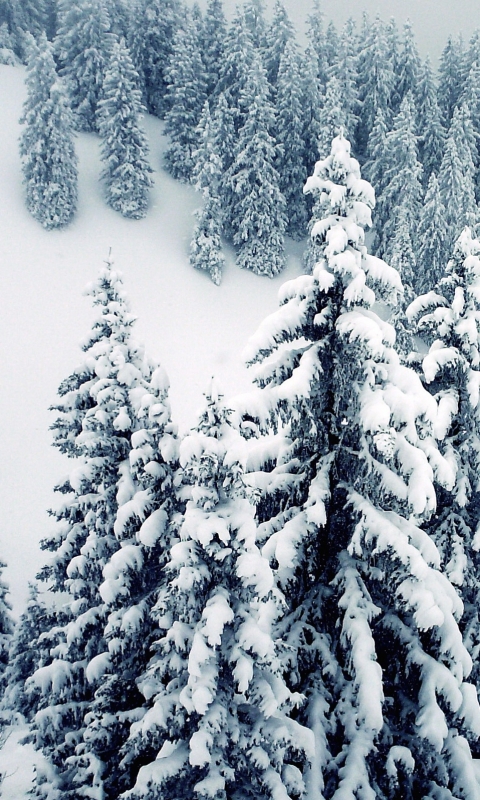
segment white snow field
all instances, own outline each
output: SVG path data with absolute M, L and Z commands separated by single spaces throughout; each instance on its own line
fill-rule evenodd
M 52 447 L 49 426 L 55 417 L 47 409 L 55 401 L 58 384 L 74 369 L 80 358 L 79 343 L 88 332 L 93 315 L 89 298 L 82 295 L 85 285 L 94 278 L 111 250 L 116 267 L 123 273 L 125 287 L 138 320 L 135 333 L 150 355 L 161 362 L 170 376 L 172 413 L 182 431 L 193 425 L 210 377 L 215 374 L 227 398 L 250 387 L 250 379 L 239 354 L 263 318 L 277 307 L 278 286 L 301 271 L 302 244 L 289 243 L 289 267 L 275 279 L 263 278 L 235 267 L 233 252 L 227 252 L 227 264 L 221 287 L 216 287 L 205 273 L 194 270 L 188 263 L 188 251 L 194 220 L 192 213 L 201 200 L 192 187 L 174 182 L 161 167 L 163 146 L 162 123 L 148 116 L 144 121 L 151 145 L 151 164 L 155 170 L 150 212 L 144 221 L 126 220 L 104 204 L 99 176 L 101 169 L 99 139 L 95 135 L 81 134 L 76 140 L 80 172 L 78 212 L 71 226 L 62 231 L 45 231 L 25 210 L 18 145 L 19 119 L 25 94 L 23 68 L 0 65 L 0 103 L 2 123 L 0 137 L 0 373 L 1 379 L 0 402 L 0 558 L 8 562 L 6 574 L 16 615 L 22 611 L 28 584 L 45 559 L 37 543 L 51 531 L 52 522 L 45 511 L 56 502 L 52 489 L 67 471 L 68 461 Z

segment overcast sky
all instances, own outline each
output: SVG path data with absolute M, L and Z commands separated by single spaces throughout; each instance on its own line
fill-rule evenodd
M 321 5 L 327 20 L 334 20 L 339 29 L 350 16 L 360 21 L 364 10 L 371 15 L 379 14 L 385 21 L 394 16 L 400 27 L 408 18 L 412 22 L 420 51 L 424 57 L 428 52 L 433 60 L 437 61 L 449 34 L 457 35 L 461 32 L 467 41 L 475 29 L 480 27 L 480 0 L 321 0 Z M 282 0 L 300 33 L 304 27 L 304 22 L 312 7 L 312 0 Z M 237 4 L 237 0 L 224 0 L 224 5 L 229 17 Z M 274 0 L 266 0 L 266 5 L 270 10 L 273 6 Z

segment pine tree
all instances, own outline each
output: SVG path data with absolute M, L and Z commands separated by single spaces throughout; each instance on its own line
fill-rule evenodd
M 464 68 L 464 55 L 459 42 L 455 42 L 450 35 L 440 57 L 439 74 L 438 101 L 440 109 L 442 113 L 442 124 L 448 129 L 463 88 L 462 79 Z
M 378 797 L 391 800 L 429 795 L 477 796 L 473 760 L 467 739 L 476 741 L 480 718 L 474 687 L 466 681 L 473 662 L 463 644 L 459 621 L 463 605 L 440 561 L 440 552 L 421 525 L 426 524 L 437 506 L 433 481 L 449 490 L 455 481 L 454 469 L 434 445 L 435 402 L 412 370 L 398 363 L 392 327 L 377 316 L 372 307 L 376 300 L 390 301 L 401 288 L 397 272 L 367 253 L 363 241 L 374 199 L 371 187 L 361 179 L 358 163 L 350 155 L 348 143 L 341 136 L 333 142 L 331 155 L 318 163 L 305 189 L 323 195 L 325 214 L 312 231 L 322 253 L 313 274 L 287 283 L 280 295 L 280 310 L 268 318 L 249 346 L 245 357 L 257 366 L 258 391 L 241 405 L 250 419 L 266 432 L 264 474 L 255 479 L 264 491 L 258 506 L 259 536 L 265 542 L 262 551 L 275 569 L 276 583 L 289 599 L 278 633 L 291 649 L 284 660 L 291 688 L 306 694 L 306 703 L 296 718 L 310 726 L 316 741 L 315 756 L 305 777 L 308 789 L 328 797 Z M 256 441 L 256 470 L 261 459 Z
M 76 126 L 81 131 L 98 132 L 98 104 L 102 97 L 103 87 L 114 38 L 110 31 L 110 22 L 104 0 L 75 0 L 73 4 L 66 0 L 61 0 L 59 7 L 59 28 L 55 44 L 61 66 L 60 73 L 65 80 L 69 93 Z
M 178 29 L 174 37 L 173 50 L 168 72 L 169 85 L 167 92 L 168 111 L 166 115 L 165 131 L 170 137 L 170 144 L 165 153 L 165 162 L 168 170 L 174 178 L 188 182 L 192 180 L 193 153 L 198 147 L 197 129 L 206 98 L 206 81 L 205 72 L 199 47 L 200 43 L 191 14 L 187 14 L 183 24 Z
M 349 135 L 352 142 L 358 128 L 358 114 L 360 109 L 359 98 L 359 92 L 357 84 L 358 60 L 358 38 L 354 21 L 350 18 L 342 29 L 339 45 L 339 51 L 333 68 L 330 69 L 330 77 L 336 77 L 339 82 L 343 108 L 345 115 L 345 135 Z
M 387 135 L 386 143 L 390 154 L 390 162 L 385 177 L 385 187 L 378 201 L 376 224 L 376 252 L 378 256 L 390 258 L 392 254 L 392 247 L 397 227 L 399 214 L 404 214 L 404 220 L 409 226 L 410 241 L 413 243 L 420 213 L 422 194 L 422 167 L 418 159 L 418 149 L 415 120 L 416 116 L 412 94 L 407 94 L 402 101 L 399 112 L 395 118 L 392 129 Z
M 302 188 L 306 178 L 303 132 L 304 119 L 303 112 L 303 97 L 301 75 L 301 62 L 296 45 L 292 39 L 286 46 L 280 62 L 277 82 L 276 105 L 277 124 L 276 129 L 276 141 L 280 148 L 277 167 L 280 178 L 279 188 L 285 198 L 287 222 L 286 232 L 294 238 L 302 238 L 306 235 L 308 219 L 306 202 L 302 192 Z
M 24 715 L 27 720 L 31 720 L 32 712 L 38 701 L 38 692 L 27 691 L 25 687 L 26 680 L 39 668 L 45 665 L 49 659 L 49 644 L 48 637 L 43 638 L 43 634 L 59 622 L 59 615 L 55 614 L 54 609 L 47 608 L 44 598 L 40 595 L 36 584 L 29 584 L 29 595 L 25 609 L 14 628 L 10 643 L 8 665 L 5 671 L 5 694 L 3 704 L 5 708 L 19 712 Z
M 243 100 L 250 70 L 252 64 L 254 51 L 252 37 L 244 15 L 238 9 L 228 30 L 225 46 L 225 57 L 217 87 L 218 94 L 223 94 L 226 104 L 231 111 L 235 132 L 236 134 L 245 122 L 247 112 Z M 225 150 L 227 157 L 225 164 L 226 170 L 233 159 L 232 153 Z
M 263 0 L 246 0 L 243 6 L 244 18 L 249 37 L 254 47 L 261 52 L 265 51 L 267 44 L 267 27 L 264 14 L 265 7 Z
M 390 122 L 390 115 L 389 111 L 394 82 L 391 62 L 387 55 L 387 44 L 384 26 L 378 16 L 369 29 L 365 44 L 359 55 L 358 70 L 358 78 L 360 109 L 358 135 L 358 147 L 360 153 L 365 154 L 370 134 L 380 107 L 383 113 L 388 126 Z
M 379 107 L 375 121 L 368 142 L 366 154 L 366 161 L 363 170 L 365 176 L 374 188 L 377 201 L 385 189 L 390 158 L 390 152 L 387 139 L 388 130 L 383 111 Z
M 20 149 L 27 207 L 31 214 L 47 229 L 66 226 L 71 220 L 77 207 L 77 186 L 78 182 L 77 163 L 73 140 L 72 117 L 62 84 L 56 73 L 51 45 L 43 34 L 37 44 L 31 39 L 29 45 L 29 58 L 27 68 L 27 96 L 21 121 L 25 126 L 20 139 Z
M 222 162 L 218 149 L 219 131 L 213 128 L 218 117 L 213 122 L 210 113 L 208 101 L 205 105 L 199 127 L 199 135 L 200 147 L 194 154 L 194 174 L 195 188 L 202 193 L 204 205 L 196 214 L 197 218 L 190 249 L 190 263 L 194 267 L 208 272 L 212 280 L 216 285 L 220 285 L 225 259 L 223 255 L 221 242 L 222 220 L 222 210 L 220 196 L 220 184 L 222 176 Z
M 169 71 L 174 49 L 174 37 L 180 23 L 180 8 L 178 0 L 137 0 L 132 17 L 130 49 L 136 69 L 139 74 L 143 102 L 149 112 L 163 119 L 169 107 L 167 91 L 170 82 Z
M 238 248 L 237 263 L 241 268 L 250 269 L 258 274 L 273 277 L 285 267 L 284 234 L 286 227 L 285 200 L 279 188 L 280 179 L 276 166 L 277 161 L 276 144 L 272 134 L 275 127 L 275 116 L 273 107 L 269 100 L 269 88 L 265 70 L 256 54 L 251 67 L 242 102 L 248 113 L 245 123 L 239 131 L 234 160 L 227 177 L 232 199 L 229 226 L 233 233 L 233 242 Z
M 464 226 L 474 218 L 476 210 L 474 179 L 475 168 L 472 157 L 471 147 L 472 141 L 471 132 L 466 106 L 455 110 L 445 146 L 445 150 L 439 173 L 439 182 L 442 201 L 445 207 L 448 232 L 446 245 L 447 252 L 451 251 L 455 242 Z
M 445 145 L 445 131 L 442 124 L 440 110 L 437 99 L 437 90 L 430 61 L 428 56 L 422 68 L 416 92 L 417 101 L 416 105 L 417 111 L 417 128 L 419 135 L 419 157 L 423 167 L 424 183 L 427 184 L 432 172 L 438 172 L 441 162 Z
M 130 313 L 120 277 L 109 262 L 88 291 L 100 312 L 82 346 L 84 354 L 83 362 L 59 387 L 60 400 L 54 409 L 59 415 L 52 426 L 55 447 L 76 463 L 67 478 L 55 488 L 64 498 L 53 515 L 58 523 L 57 532 L 43 543 L 43 548 L 52 552 L 52 558 L 39 575 L 56 597 L 61 592 L 63 599 L 61 612 L 43 638 L 50 641 L 49 659 L 28 680 L 27 687 L 35 697 L 33 729 L 37 743 L 56 771 L 55 781 L 67 797 L 77 795 L 81 785 L 89 786 L 91 797 L 103 792 L 102 760 L 88 749 L 88 743 L 83 737 L 86 727 L 85 715 L 89 712 L 101 679 L 101 665 L 105 664 L 107 607 L 100 593 L 104 568 L 121 548 L 115 529 L 118 504 L 125 501 L 132 485 L 129 464 L 133 433 L 145 425 L 138 422 L 138 411 L 149 391 L 154 365 L 146 361 L 143 351 L 132 339 L 132 327 L 135 317 Z M 48 786 L 38 783 L 35 796 L 42 797 Z
M 314 0 L 313 5 L 313 10 L 307 18 L 308 26 L 307 31 L 307 35 L 309 42 L 309 49 L 316 59 L 317 69 L 317 78 L 320 84 L 319 89 L 326 86 L 328 75 L 328 67 L 325 36 L 324 25 L 324 15 L 321 9 L 320 0 Z
M 448 231 L 446 220 L 446 212 L 442 200 L 439 183 L 436 175 L 433 171 L 430 177 L 418 226 L 417 235 L 417 250 L 418 270 L 415 281 L 415 288 L 416 294 L 426 293 L 436 285 L 442 276 L 446 259 L 446 248 Z
M 398 57 L 398 61 L 396 67 L 398 71 L 396 74 L 397 80 L 395 91 L 397 105 L 393 108 L 398 109 L 404 97 L 409 93 L 417 100 L 416 94 L 418 87 L 419 76 L 421 68 L 421 63 L 415 41 L 413 29 L 409 19 L 404 23 L 403 38 L 403 47 Z
M 346 136 L 347 113 L 343 103 L 342 89 L 339 81 L 335 76 L 328 79 L 323 105 L 319 113 L 320 133 L 318 144 L 318 152 L 321 158 L 325 158 L 329 153 L 332 139 L 339 135 L 341 129 Z
M 102 160 L 105 166 L 102 175 L 105 182 L 107 202 L 111 207 L 127 217 L 138 219 L 146 215 L 148 207 L 148 190 L 153 184 L 151 176 L 152 170 L 148 162 L 149 148 L 145 133 L 139 125 L 142 112 L 141 94 L 138 88 L 138 77 L 123 39 L 113 45 L 109 66 L 106 75 L 103 90 L 103 97 L 98 106 L 99 130 L 102 140 Z
M 321 133 L 320 114 L 322 102 L 318 77 L 318 60 L 313 48 L 306 48 L 301 73 L 303 122 L 304 164 L 307 175 L 311 172 L 318 158 L 318 144 Z
M 14 630 L 14 626 L 11 614 L 12 608 L 10 603 L 7 598 L 9 592 L 9 588 L 3 576 L 3 572 L 7 565 L 4 561 L 0 561 L 0 687 L 2 698 L 7 685 L 6 683 L 7 671 L 9 665 L 12 635 Z
M 275 92 L 281 59 L 286 47 L 289 42 L 295 42 L 295 30 L 293 24 L 289 18 L 285 6 L 281 0 L 275 0 L 272 22 L 267 32 L 265 55 L 265 62 L 267 70 L 268 79 Z
M 205 14 L 202 47 L 202 55 L 205 68 L 207 97 L 211 97 L 214 93 L 219 79 L 220 72 L 224 57 L 226 33 L 227 29 L 225 17 L 221 0 L 209 0 Z
M 448 262 L 445 273 L 429 293 L 417 298 L 408 311 L 417 332 L 430 347 L 422 362 L 424 379 L 438 403 L 439 411 L 436 426 L 436 434 L 441 444 L 441 448 L 455 466 L 456 481 L 452 491 L 441 495 L 438 510 L 430 522 L 428 531 L 440 551 L 442 567 L 462 598 L 465 609 L 461 622 L 464 640 L 474 662 L 473 678 L 479 690 L 480 684 L 478 657 L 480 651 L 479 576 L 480 563 L 478 553 L 478 473 L 480 454 L 480 433 L 478 413 L 479 313 L 478 283 L 480 276 L 480 244 L 466 227 L 456 242 L 452 258 Z
M 136 787 L 125 798 L 174 798 L 246 796 L 266 798 L 299 796 L 303 788 L 299 766 L 305 758 L 303 750 L 308 735 L 289 713 L 302 699 L 286 687 L 273 637 L 275 620 L 281 613 L 283 600 L 280 592 L 273 592 L 273 573 L 257 546 L 252 491 L 243 480 L 244 443 L 229 421 L 229 413 L 214 385 L 206 394 L 207 405 L 196 428 L 182 442 L 180 454 L 186 485 L 191 488 L 177 543 L 171 549 L 168 584 L 160 595 L 156 609 L 159 631 L 156 655 L 140 683 L 151 706 L 141 721 L 132 728 L 132 738 L 138 748 L 154 749 L 154 756 L 139 773 Z
M 118 508 L 113 530 L 120 546 L 103 568 L 103 579 L 98 591 L 105 605 L 106 622 L 104 633 L 106 649 L 91 660 L 87 668 L 90 678 L 96 680 L 98 687 L 85 719 L 83 742 L 77 748 L 75 762 L 77 783 L 83 787 L 95 786 L 95 776 L 100 773 L 103 797 L 115 800 L 121 792 L 133 786 L 145 755 L 140 760 L 128 747 L 129 727 L 145 714 L 145 701 L 136 683 L 149 664 L 156 632 L 151 613 L 159 591 L 166 579 L 165 569 L 174 529 L 172 521 L 185 504 L 178 498 L 178 442 L 176 428 L 172 423 L 168 398 L 169 382 L 164 370 L 160 366 L 152 373 L 147 393 L 137 399 L 136 430 L 132 433 L 128 469 L 124 469 L 117 496 Z

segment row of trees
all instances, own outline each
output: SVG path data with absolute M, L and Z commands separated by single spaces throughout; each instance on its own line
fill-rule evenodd
M 311 231 L 317 255 L 313 271 L 283 285 L 278 311 L 265 320 L 244 354 L 254 369 L 257 388 L 227 405 L 213 382 L 196 427 L 182 438 L 171 420 L 166 375 L 133 340 L 133 322 L 119 274 L 109 263 L 89 290 L 99 313 L 83 346 L 83 361 L 60 386 L 53 442 L 74 464 L 60 486 L 55 531 L 44 547 L 52 556 L 39 577 L 59 599 L 52 605 L 34 593 L 12 639 L 4 704 L 22 711 L 30 719 L 33 738 L 51 766 L 37 777 L 33 796 L 57 800 L 82 796 L 117 799 L 256 797 L 261 798 L 389 798 L 445 797 L 469 800 L 480 798 L 473 759 L 479 754 L 480 720 L 478 651 L 480 646 L 478 532 L 480 243 L 466 227 L 439 283 L 408 305 L 405 324 L 427 344 L 426 356 L 411 352 L 407 365 L 395 346 L 395 329 L 374 312 L 378 302 L 391 307 L 396 322 L 403 289 L 398 270 L 366 251 L 363 232 L 371 223 L 374 193 L 351 154 L 346 138 L 334 138 L 330 156 L 318 162 L 304 189 L 315 198 L 316 220 Z
M 58 175 L 51 176 L 43 164 L 56 163 L 55 139 L 70 138 L 72 123 L 79 130 L 100 132 L 104 143 L 105 179 L 108 202 L 127 216 L 145 215 L 151 178 L 145 138 L 138 124 L 142 106 L 164 120 L 169 141 L 164 164 L 174 177 L 194 184 L 204 196 L 192 242 L 191 262 L 220 282 L 223 260 L 221 234 L 235 244 L 239 265 L 271 277 L 284 267 L 284 236 L 302 239 L 316 218 L 301 189 L 316 160 L 328 154 L 331 140 L 343 128 L 378 195 L 374 253 L 393 262 L 416 291 L 436 280 L 464 224 L 476 225 L 480 160 L 477 142 L 480 123 L 480 36 L 475 33 L 466 49 L 460 41 L 447 40 L 436 77 L 428 59 L 421 61 L 409 22 L 400 35 L 393 19 L 386 25 L 378 17 L 372 21 L 365 17 L 359 29 L 351 19 L 339 33 L 332 24 L 325 27 L 320 6 L 315 6 L 307 25 L 308 47 L 302 49 L 281 0 L 276 1 L 271 22 L 265 21 L 261 0 L 248 0 L 227 25 L 220 0 L 209 0 L 204 14 L 197 6 L 187 8 L 178 0 L 140 0 L 131 7 L 120 0 L 77 0 L 34 15 L 26 0 L 5 0 L 0 14 L 20 54 L 26 50 L 26 30 L 52 37 L 54 53 L 72 111 L 68 134 L 50 111 L 31 113 L 40 106 L 32 100 L 25 117 L 29 130 L 26 175 L 29 208 L 39 208 L 38 195 L 44 195 L 46 225 L 70 216 L 56 212 L 54 197 L 58 195 Z M 64 177 L 71 215 L 75 205 L 75 157 L 69 156 Z M 46 69 L 45 85 L 59 87 L 50 65 Z M 49 93 L 44 88 L 41 107 L 49 105 Z M 49 126 L 59 133 L 48 138 Z M 312 266 L 309 249 L 306 265 Z M 36 98 L 42 93 L 31 87 Z

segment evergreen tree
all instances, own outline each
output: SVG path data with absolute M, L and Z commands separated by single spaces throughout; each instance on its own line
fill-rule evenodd
M 138 77 L 123 39 L 113 45 L 110 62 L 106 75 L 103 90 L 103 98 L 98 105 L 99 129 L 102 140 L 102 160 L 105 165 L 102 176 L 105 182 L 107 202 L 111 207 L 127 217 L 138 219 L 146 215 L 148 207 L 148 190 L 153 184 L 151 176 L 152 170 L 148 162 L 149 147 L 145 134 L 140 126 L 140 119 L 143 109 L 141 103 L 141 94 L 138 88 Z
M 275 127 L 275 116 L 273 107 L 269 100 L 269 88 L 265 70 L 256 54 L 251 67 L 242 102 L 248 113 L 245 123 L 239 131 L 234 160 L 227 177 L 231 193 L 231 206 L 229 226 L 233 233 L 233 242 L 238 247 L 237 264 L 242 268 L 250 269 L 258 274 L 273 277 L 285 267 L 284 234 L 286 227 L 285 200 L 280 190 L 280 177 L 276 168 L 277 160 L 276 144 L 272 134 Z
M 398 71 L 396 75 L 397 80 L 395 90 L 395 96 L 398 104 L 394 107 L 397 110 L 406 94 L 411 93 L 413 97 L 417 100 L 416 94 L 418 87 L 419 76 L 421 68 L 421 62 L 416 45 L 412 25 L 408 19 L 404 25 L 403 38 L 403 47 L 399 54 L 396 67 Z
M 463 63 L 464 55 L 459 42 L 455 42 L 450 35 L 440 57 L 439 72 L 438 101 L 440 109 L 442 113 L 442 124 L 448 129 L 456 106 L 461 95 L 463 87 L 462 81 L 463 71 Z
M 327 75 L 331 74 L 335 67 L 340 49 L 340 42 L 339 35 L 336 29 L 334 22 L 331 20 L 328 25 L 325 34 L 325 53 L 327 69 Z
M 200 43 L 191 14 L 187 14 L 183 23 L 178 29 L 174 37 L 173 50 L 168 72 L 169 83 L 167 94 L 169 109 L 166 115 L 165 132 L 170 135 L 170 144 L 165 153 L 165 162 L 168 170 L 174 178 L 188 182 L 192 180 L 193 153 L 198 147 L 197 129 L 206 97 L 206 76 L 199 47 Z
M 427 57 L 420 74 L 419 81 L 416 91 L 417 103 L 417 128 L 419 135 L 419 157 L 423 167 L 424 183 L 427 184 L 433 170 L 438 173 L 443 155 L 445 143 L 445 132 L 441 120 L 441 115 L 437 99 L 437 90 L 429 58 Z
M 273 592 L 273 573 L 257 547 L 252 490 L 243 482 L 243 442 L 229 422 L 229 413 L 214 385 L 206 394 L 207 405 L 198 425 L 182 443 L 180 453 L 185 483 L 191 489 L 177 543 L 172 547 L 168 567 L 170 578 L 155 607 L 159 630 L 156 655 L 140 684 L 151 706 L 141 721 L 132 728 L 132 738 L 139 749 L 145 746 L 160 754 L 140 770 L 136 786 L 125 798 L 174 798 L 246 796 L 266 798 L 299 796 L 303 788 L 299 766 L 304 759 L 306 732 L 288 714 L 302 699 L 288 690 L 283 677 L 274 636 L 275 620 L 281 613 L 284 600 L 280 592 Z
M 352 142 L 358 128 L 358 115 L 360 107 L 359 100 L 359 93 L 357 83 L 358 59 L 358 44 L 355 23 L 352 19 L 349 19 L 342 30 L 337 57 L 334 67 L 330 69 L 330 77 L 336 77 L 339 83 L 341 95 L 341 101 L 345 116 L 345 134 L 350 136 Z
M 218 94 L 223 93 L 226 104 L 231 112 L 235 133 L 244 125 L 248 110 L 243 103 L 249 73 L 253 59 L 254 49 L 251 34 L 245 16 L 238 10 L 228 30 L 225 46 L 225 56 L 217 88 Z M 232 153 L 225 150 L 226 156 L 225 169 L 227 169 L 233 158 Z
M 388 130 L 383 111 L 379 107 L 375 121 L 368 142 L 366 154 L 366 161 L 363 170 L 365 176 L 374 188 L 377 201 L 385 189 L 390 157 L 390 152 L 387 138 Z
M 71 221 L 77 207 L 77 186 L 78 182 L 77 163 L 73 140 L 72 117 L 62 84 L 56 73 L 51 45 L 43 34 L 37 44 L 31 38 L 27 71 L 27 96 L 21 121 L 25 126 L 20 139 L 20 150 L 28 210 L 46 229 L 62 227 Z
M 14 627 L 11 614 L 12 608 L 7 598 L 9 592 L 9 588 L 3 576 L 3 571 L 7 566 L 5 562 L 0 561 L 0 685 L 1 695 L 3 696 L 7 685 L 6 681 L 7 675 L 7 670 L 9 665 L 12 635 L 14 631 Z
M 49 659 L 49 644 L 48 637 L 43 638 L 43 634 L 59 622 L 59 614 L 53 609 L 47 608 L 44 598 L 40 595 L 36 584 L 29 584 L 29 595 L 25 609 L 14 628 L 10 643 L 8 665 L 5 671 L 5 694 L 3 702 L 3 706 L 8 709 L 17 711 L 24 715 L 27 720 L 31 719 L 32 711 L 38 701 L 38 693 L 33 693 L 26 690 L 25 685 L 26 680 L 39 668 L 45 665 Z
M 359 52 L 358 73 L 358 81 L 360 108 L 358 134 L 358 147 L 361 154 L 365 153 L 372 128 L 380 107 L 388 126 L 390 122 L 389 112 L 394 80 L 391 62 L 388 57 L 386 36 L 384 26 L 378 16 L 370 27 L 363 49 Z
M 417 248 L 418 270 L 415 281 L 416 294 L 423 294 L 434 288 L 443 274 L 446 257 L 446 247 L 448 231 L 446 220 L 446 212 L 442 200 L 439 183 L 436 175 L 433 171 L 430 177 L 419 221 L 417 233 Z
M 90 710 L 102 677 L 101 666 L 105 664 L 107 607 L 100 593 L 104 568 L 121 548 L 115 529 L 118 505 L 130 490 L 129 459 L 134 431 L 145 426 L 137 421 L 139 407 L 145 406 L 144 395 L 153 391 L 150 385 L 154 366 L 144 358 L 143 350 L 132 339 L 132 327 L 135 317 L 130 313 L 120 277 L 109 263 L 88 291 L 100 312 L 82 346 L 84 361 L 59 387 L 60 401 L 54 408 L 59 415 L 52 426 L 55 447 L 76 462 L 68 478 L 55 488 L 63 497 L 58 510 L 52 513 L 58 523 L 56 533 L 41 545 L 53 555 L 39 576 L 56 596 L 62 592 L 62 612 L 42 637 L 51 641 L 48 662 L 40 666 L 28 681 L 27 686 L 35 697 L 33 729 L 37 743 L 55 770 L 54 784 L 63 797 L 76 797 L 82 786 L 88 786 L 91 796 L 104 792 L 104 778 L 101 759 L 89 750 L 84 734 L 88 725 L 84 717 Z M 38 780 L 35 796 L 44 797 L 49 788 Z
M 316 76 L 321 86 L 325 89 L 328 77 L 328 67 L 324 26 L 324 15 L 321 9 L 320 0 L 314 0 L 313 5 L 313 10 L 307 18 L 308 26 L 307 31 L 307 35 L 309 42 L 309 51 L 316 57 L 317 72 Z
M 215 284 L 220 285 L 225 259 L 223 255 L 221 243 L 222 217 L 222 211 L 220 199 L 220 183 L 222 175 L 222 161 L 218 151 L 218 128 L 215 132 L 207 100 L 199 126 L 199 134 L 200 147 L 194 154 L 195 165 L 194 170 L 195 188 L 202 193 L 204 205 L 196 214 L 198 220 L 194 230 L 190 251 L 190 262 L 193 267 L 207 271 Z
M 408 93 L 402 101 L 398 114 L 395 118 L 392 130 L 387 134 L 386 145 L 389 149 L 390 161 L 385 177 L 385 187 L 378 201 L 376 224 L 376 251 L 378 256 L 390 258 L 392 254 L 392 248 L 398 223 L 398 216 L 402 213 L 404 221 L 408 225 L 411 243 L 415 242 L 415 233 L 420 213 L 422 194 L 422 167 L 418 159 L 418 150 L 415 121 L 416 115 L 412 95 Z
M 318 158 L 318 144 L 321 133 L 320 114 L 322 102 L 318 77 L 318 60 L 314 49 L 310 47 L 305 51 L 301 73 L 303 122 L 304 162 L 306 174 L 311 172 Z
M 103 87 L 114 38 L 110 31 L 110 21 L 104 0 L 60 0 L 59 5 L 59 27 L 55 43 L 61 67 L 60 73 L 65 79 L 70 98 L 76 126 L 81 131 L 98 132 L 98 104 L 102 97 Z
M 263 0 L 247 0 L 243 6 L 244 18 L 249 36 L 254 47 L 261 52 L 265 51 L 267 44 L 267 27 L 264 15 L 264 4 Z
M 276 106 L 277 123 L 276 130 L 276 141 L 280 148 L 277 166 L 280 178 L 279 188 L 285 198 L 287 222 L 286 232 L 295 238 L 302 238 L 306 235 L 308 219 L 305 199 L 301 190 L 306 178 L 303 133 L 304 118 L 303 113 L 303 99 L 301 75 L 301 62 L 294 40 L 286 44 L 280 63 L 277 83 Z
M 476 211 L 474 179 L 475 166 L 472 157 L 472 132 L 466 107 L 462 107 L 455 110 L 446 143 L 445 150 L 439 173 L 439 182 L 442 199 L 446 211 L 447 235 L 447 252 L 451 251 L 455 241 L 466 224 L 474 220 Z
M 441 494 L 437 512 L 429 523 L 428 532 L 439 549 L 443 569 L 461 596 L 465 609 L 461 623 L 465 643 L 472 657 L 474 665 L 473 678 L 478 689 L 480 685 L 480 673 L 478 661 L 480 646 L 478 527 L 478 473 L 480 454 L 480 432 L 478 415 L 479 317 L 478 283 L 480 276 L 480 244 L 466 227 L 456 242 L 453 255 L 447 265 L 445 272 L 432 291 L 418 298 L 410 307 L 409 314 L 417 332 L 430 347 L 422 362 L 424 378 L 437 402 L 439 411 L 436 424 L 436 434 L 442 450 L 455 466 L 456 480 L 452 491 Z M 472 743 L 476 753 L 478 749 L 478 739 Z
M 289 18 L 285 7 L 281 0 L 275 0 L 272 22 L 267 32 L 265 55 L 265 62 L 267 70 L 268 79 L 272 87 L 276 88 L 281 59 L 286 47 L 289 42 L 295 42 L 295 30 L 293 24 Z
M 341 87 L 339 81 L 335 76 L 328 79 L 323 105 L 319 113 L 320 135 L 318 142 L 318 152 L 321 158 L 325 158 L 329 153 L 332 139 L 339 135 L 341 129 L 346 134 L 347 115 L 343 103 L 343 99 Z
M 178 0 L 137 0 L 132 16 L 130 48 L 135 66 L 139 74 L 143 102 L 149 112 L 163 119 L 169 107 L 167 91 L 170 82 L 169 71 L 174 51 L 174 37 L 180 22 L 180 6 Z
M 202 55 L 205 68 L 207 97 L 211 97 L 214 93 L 219 79 L 220 72 L 224 57 L 226 33 L 227 29 L 225 17 L 221 0 L 209 0 L 205 14 L 202 47 Z
M 433 427 L 437 406 L 414 372 L 398 362 L 392 327 L 377 316 L 372 307 L 376 300 L 390 301 L 401 288 L 397 272 L 367 253 L 363 241 L 374 199 L 371 187 L 362 178 L 345 139 L 334 140 L 330 157 L 318 163 L 305 188 L 323 196 L 325 215 L 311 231 L 322 253 L 313 274 L 287 283 L 280 295 L 281 309 L 267 319 L 247 349 L 246 358 L 257 365 L 258 391 L 243 402 L 247 417 L 268 433 L 263 454 L 264 474 L 254 478 L 264 491 L 258 506 L 259 536 L 265 543 L 262 551 L 275 569 L 276 583 L 289 599 L 278 633 L 290 646 L 285 662 L 291 688 L 306 694 L 306 703 L 296 718 L 312 727 L 316 752 L 306 776 L 307 791 L 328 797 L 377 797 L 390 800 L 427 796 L 475 796 L 478 792 L 468 740 L 476 741 L 480 718 L 474 687 L 466 681 L 472 665 L 458 624 L 463 605 L 441 563 L 438 548 L 422 527 L 436 510 L 434 480 L 448 491 L 455 481 L 454 469 L 435 446 Z M 257 441 L 255 467 L 263 462 Z
M 90 681 L 95 680 L 98 686 L 85 718 L 83 741 L 77 748 L 75 757 L 76 781 L 82 787 L 95 787 L 96 776 L 100 774 L 103 797 L 116 800 L 120 793 L 134 785 L 139 769 L 145 761 L 145 752 L 140 759 L 128 747 L 130 728 L 145 712 L 145 700 L 136 682 L 144 672 L 151 657 L 156 631 L 152 618 L 152 610 L 161 586 L 166 582 L 165 567 L 172 542 L 172 520 L 184 504 L 178 497 L 178 441 L 175 427 L 172 423 L 168 398 L 168 378 L 160 366 L 152 374 L 147 392 L 137 400 L 136 429 L 132 434 L 129 458 L 117 496 L 118 508 L 113 530 L 120 546 L 103 568 L 103 582 L 98 589 L 105 606 L 106 622 L 104 632 L 106 649 L 91 660 L 87 668 Z

